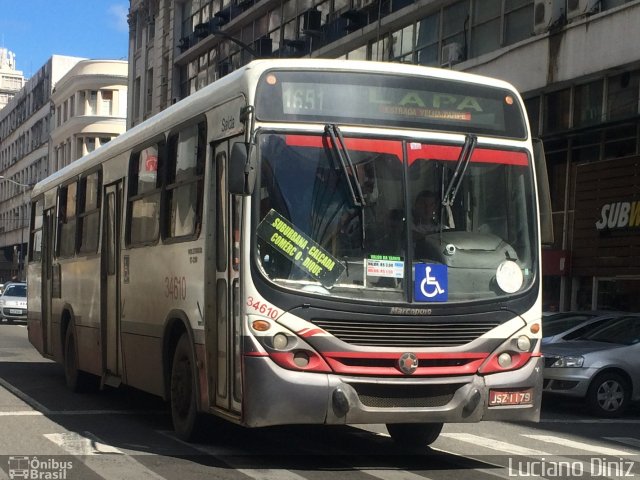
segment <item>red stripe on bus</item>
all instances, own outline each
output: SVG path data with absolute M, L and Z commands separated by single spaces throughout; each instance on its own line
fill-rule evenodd
M 415 143 L 408 143 L 408 160 L 409 166 L 418 159 L 455 161 L 459 158 L 461 147 L 454 146 L 434 145 Z M 527 153 L 493 149 L 475 148 L 471 161 L 475 163 L 485 163 L 524 166 L 529 165 Z M 402 158 L 402 146 L 399 141 L 371 139 L 345 138 L 345 144 L 349 150 L 391 154 Z M 323 148 L 331 148 L 327 137 L 304 135 L 285 135 L 285 143 L 289 146 Z
M 349 150 L 360 151 L 391 154 L 401 158 L 402 156 L 402 146 L 399 141 L 372 139 L 344 138 L 346 146 Z M 331 147 L 330 143 L 326 137 L 299 135 L 285 135 L 285 143 L 290 146 L 323 148 L 326 147 Z
M 460 155 L 461 147 L 446 146 L 438 145 L 409 144 L 408 149 L 408 161 L 409 165 L 419 159 L 453 161 L 457 161 Z M 524 166 L 528 165 L 528 157 L 526 153 L 493 149 L 477 148 L 473 152 L 471 162 L 478 163 L 485 163 Z
M 401 354 L 385 352 L 323 352 L 323 356 L 334 372 L 340 374 L 394 376 L 405 376 L 396 365 Z M 417 376 L 456 375 L 463 375 L 474 374 L 489 354 L 484 352 L 458 352 L 454 353 L 415 353 L 419 361 L 440 360 L 457 360 L 464 361 L 462 365 L 419 366 L 412 375 Z M 373 366 L 367 364 L 373 360 L 382 360 L 387 364 Z M 358 365 L 354 360 L 362 360 L 362 364 Z

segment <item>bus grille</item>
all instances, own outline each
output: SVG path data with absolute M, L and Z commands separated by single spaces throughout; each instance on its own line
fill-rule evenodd
M 341 340 L 349 344 L 363 346 L 390 347 L 410 347 L 414 348 L 429 347 L 453 347 L 463 345 L 471 342 L 499 325 L 499 321 L 492 322 L 454 323 L 447 322 L 429 323 L 377 322 L 344 321 L 329 319 L 312 319 L 312 323 Z
M 382 408 L 396 408 L 439 407 L 448 404 L 462 384 L 452 384 L 420 386 L 414 385 L 384 385 L 362 384 L 350 384 L 357 392 L 360 402 L 367 407 Z

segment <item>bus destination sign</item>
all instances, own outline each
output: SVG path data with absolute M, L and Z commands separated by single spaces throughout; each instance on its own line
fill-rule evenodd
M 301 270 L 325 286 L 331 286 L 335 283 L 345 270 L 345 266 L 309 237 L 296 228 L 280 214 L 271 209 L 258 226 L 257 232 L 258 236 L 297 266 Z
M 387 75 L 370 75 L 365 73 L 285 71 L 266 74 L 257 91 L 256 114 L 259 120 L 270 121 L 314 122 L 429 129 L 504 136 L 514 138 L 526 138 L 526 127 L 519 100 L 513 92 L 504 88 L 430 77 Z

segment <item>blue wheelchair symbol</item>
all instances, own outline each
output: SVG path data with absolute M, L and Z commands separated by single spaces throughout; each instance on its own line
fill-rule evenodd
M 416 301 L 437 302 L 443 302 L 448 300 L 448 273 L 446 265 L 432 264 L 415 264 L 415 271 L 414 294 Z

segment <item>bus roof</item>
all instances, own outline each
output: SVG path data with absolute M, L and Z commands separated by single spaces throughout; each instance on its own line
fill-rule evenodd
M 325 59 L 269 59 L 255 60 L 208 85 L 118 136 L 105 145 L 75 161 L 37 183 L 31 193 L 33 198 L 55 186 L 69 180 L 102 162 L 104 158 L 111 158 L 133 148 L 145 139 L 165 131 L 202 113 L 219 103 L 231 97 L 225 87 L 233 85 L 238 95 L 244 94 L 249 102 L 253 102 L 255 91 L 250 91 L 249 86 L 256 83 L 264 72 L 271 69 L 292 69 L 299 70 L 310 69 L 383 73 L 402 75 L 421 76 L 472 83 L 511 90 L 521 100 L 515 88 L 507 82 L 490 77 L 444 69 L 402 63 Z

